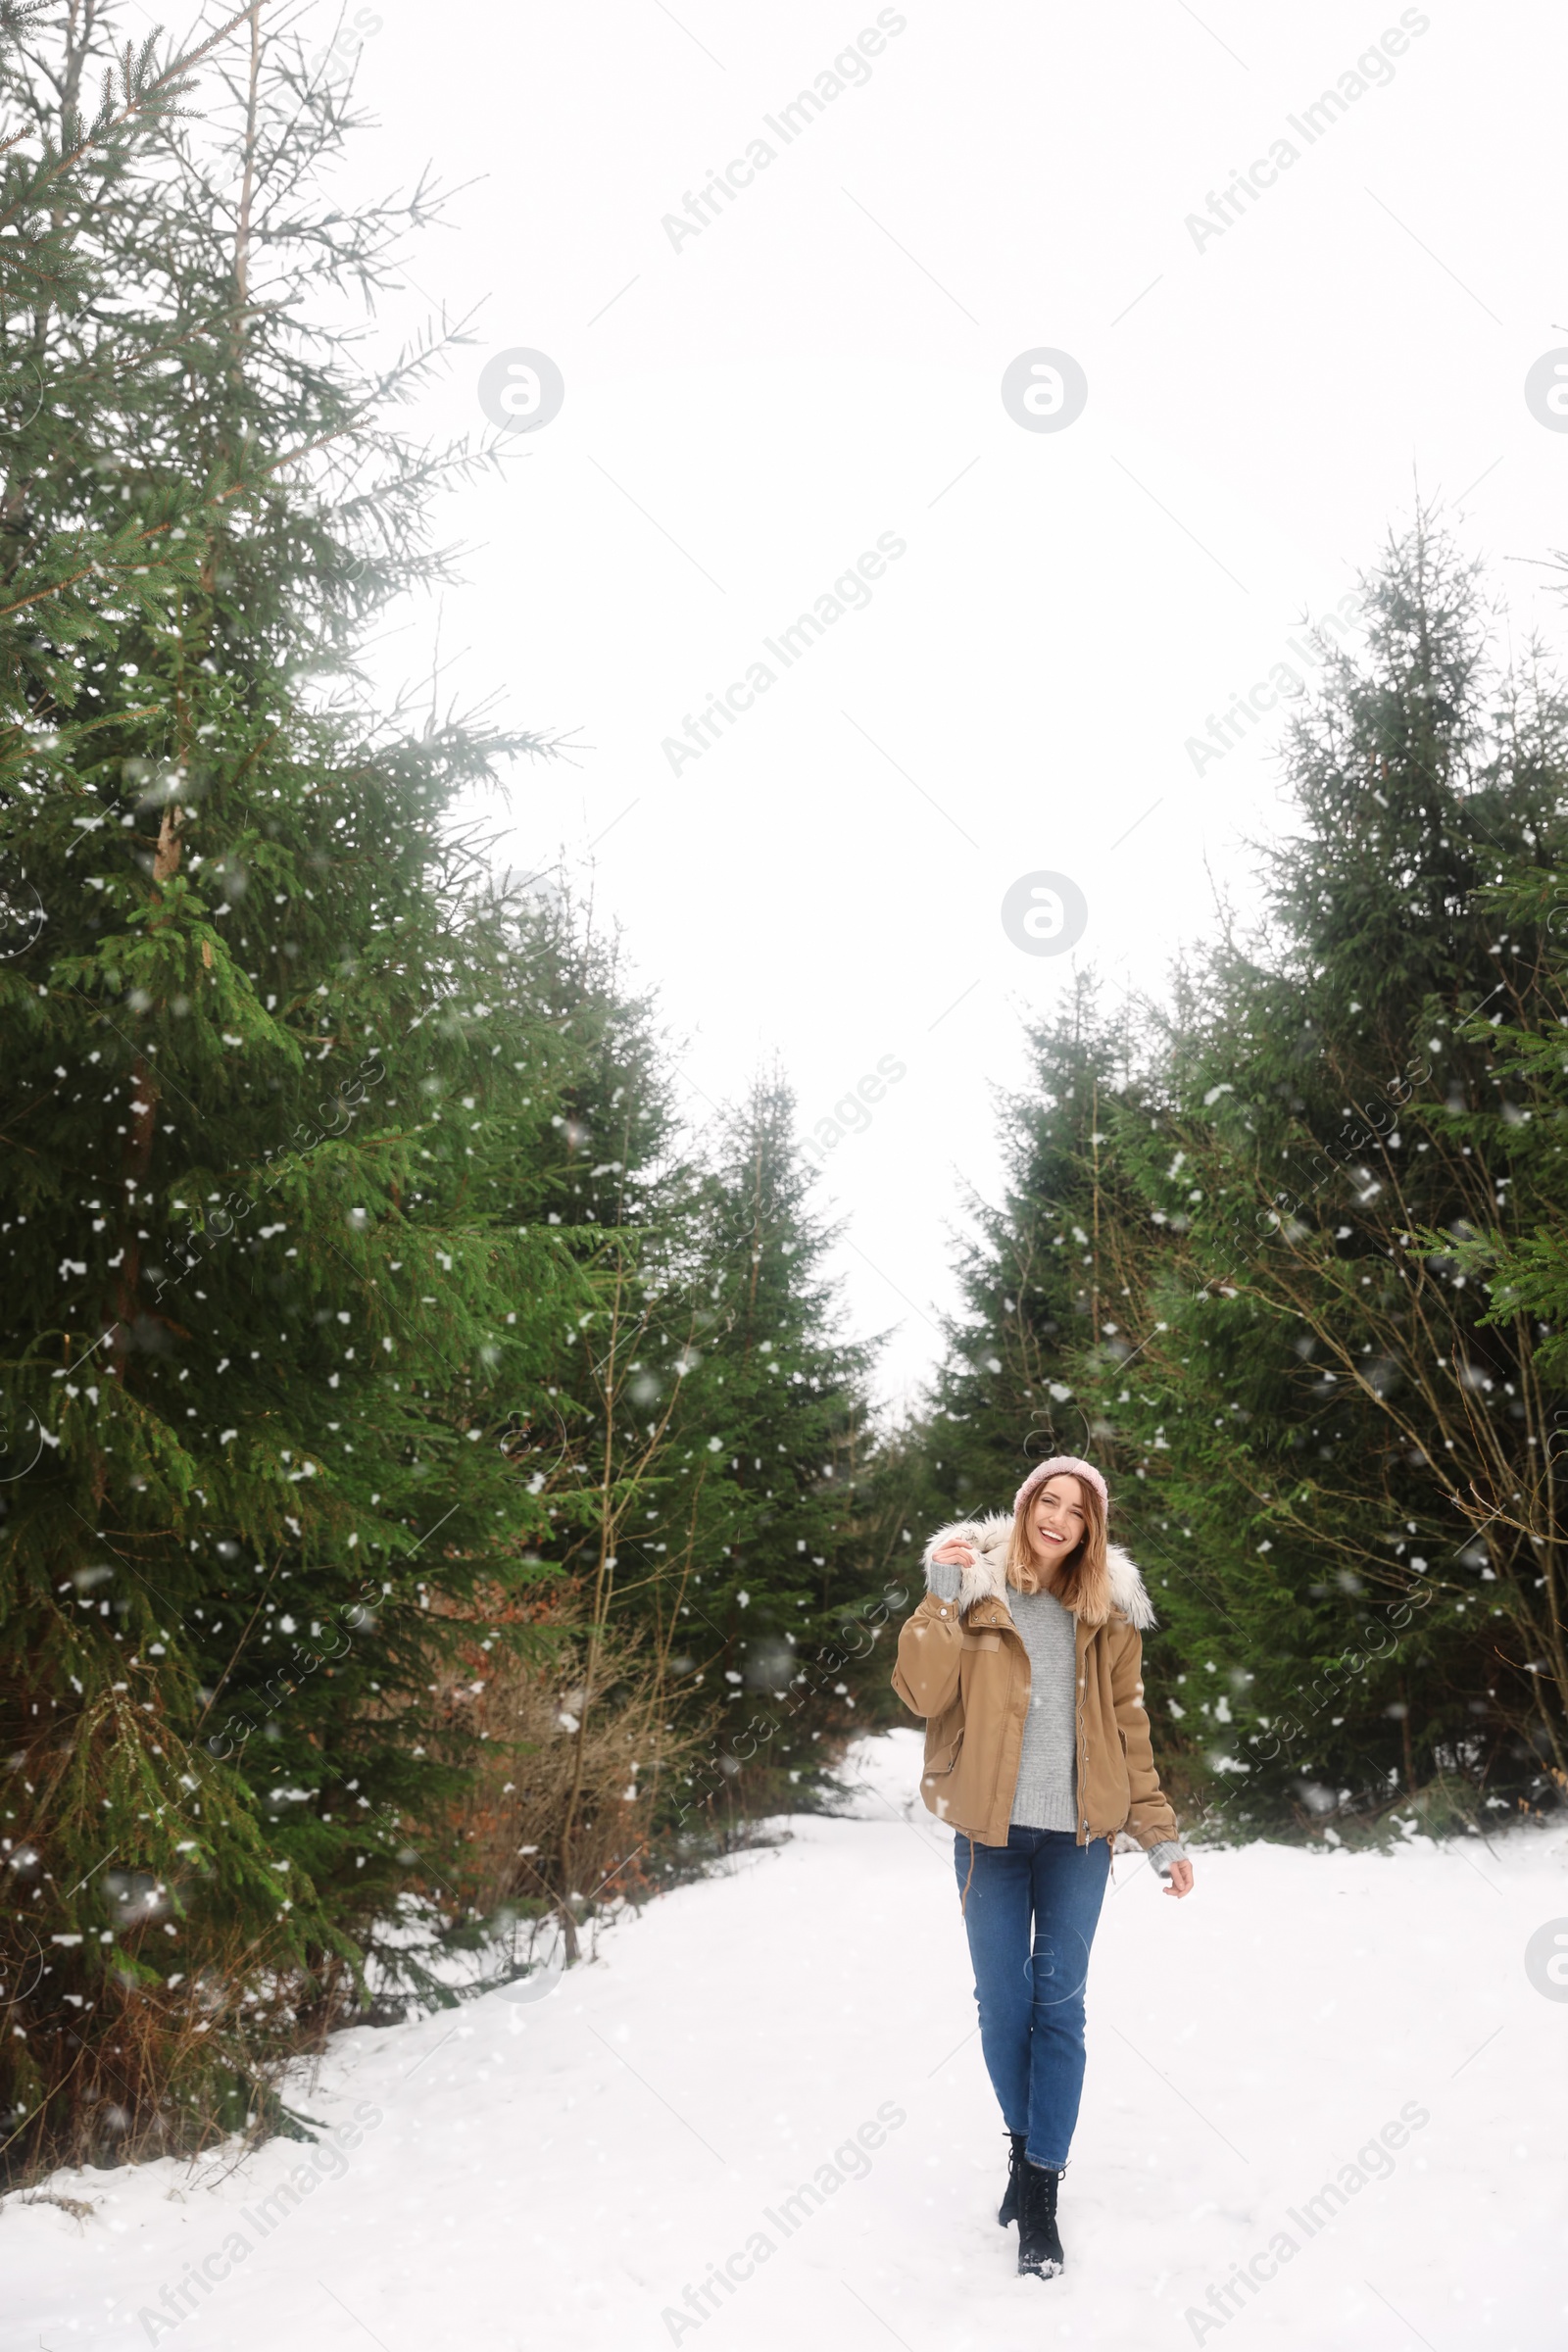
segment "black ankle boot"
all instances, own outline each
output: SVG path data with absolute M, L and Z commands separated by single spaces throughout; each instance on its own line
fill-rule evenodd
M 1021 2166 L 1021 2190 L 1019 2204 L 1019 2233 L 1018 2274 L 1045 2278 L 1055 2277 L 1064 2270 L 1064 2255 L 1057 2227 L 1056 2208 L 1060 2173 L 1025 2162 Z
M 1005 2228 L 1017 2219 L 1019 2206 L 1019 2180 L 1025 2161 L 1026 2133 L 1009 2133 L 1009 2160 L 1007 2185 L 998 2213 L 999 2225 Z

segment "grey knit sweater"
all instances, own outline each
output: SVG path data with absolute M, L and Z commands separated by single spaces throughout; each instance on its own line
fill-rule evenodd
M 1011 1825 L 1077 1833 L 1075 1620 L 1049 1590 L 1027 1594 L 1013 1590 L 1008 1602 L 1014 1625 L 1028 1652 L 1031 1671 L 1030 1708 L 1025 1725 L 1010 1821 Z
M 1031 1673 L 1030 1705 L 1023 1736 L 1009 1826 L 1077 1833 L 1075 1619 L 1048 1590 L 1029 1594 L 1009 1588 L 1006 1603 L 1029 1657 Z M 958 1567 L 934 1562 L 928 1572 L 931 1591 L 950 1602 L 959 1597 L 960 1578 Z M 1163 1876 L 1173 1860 L 1186 1857 L 1182 1841 L 1173 1838 L 1148 1850 L 1152 1866 Z

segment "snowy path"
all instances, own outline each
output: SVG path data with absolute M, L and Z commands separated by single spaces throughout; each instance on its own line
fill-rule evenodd
M 334 2123 L 362 2108 L 360 2140 L 291 2211 L 273 2193 L 309 2149 L 275 2141 L 229 2178 L 173 2164 L 59 2178 L 61 2191 L 96 2200 L 90 2223 L 9 2198 L 0 2221 L 0 2342 L 6 2352 L 175 2343 L 179 2352 L 654 2352 L 675 2340 L 708 2351 L 1021 2352 L 1057 2343 L 1154 2352 L 1201 2343 L 1329 2352 L 1556 2352 L 1568 2339 L 1568 2005 L 1534 1988 L 1522 1959 L 1532 1933 L 1568 1913 L 1568 1834 L 1512 1833 L 1484 1846 L 1350 1858 L 1259 1846 L 1199 1859 L 1200 1891 L 1178 1906 L 1138 1857 L 1120 1857 L 1094 1956 L 1085 2112 L 1061 2204 L 1069 2273 L 1048 2286 L 1012 2277 L 1014 2237 L 994 2225 L 1004 2145 L 980 2057 L 947 1836 L 906 1800 L 917 1771 L 917 1733 L 868 1742 L 859 1819 L 795 1819 L 790 1842 L 661 1901 L 606 1937 L 598 1960 L 529 2006 L 490 1996 L 459 2016 L 342 2036 L 306 2108 Z M 1327 2221 L 1302 2210 L 1404 2109 L 1429 2115 Z M 152 2329 L 136 2316 L 202 2262 L 225 2278 L 178 2324 Z M 726 2261 L 737 2282 L 699 2323 L 681 2299 Z M 1249 2262 L 1263 2283 L 1226 2299 L 1206 2297 Z M 822 2203 L 780 2208 L 821 2170 Z

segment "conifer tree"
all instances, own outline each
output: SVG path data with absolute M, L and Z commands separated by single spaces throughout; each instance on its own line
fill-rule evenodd
M 1118 1531 L 1140 1561 L 1161 1620 L 1152 1724 L 1163 1774 L 1209 1827 L 1351 1824 L 1412 1803 L 1434 1825 L 1544 1799 L 1565 1783 L 1560 1476 L 1567 1423 L 1560 1234 L 1565 1204 L 1561 869 L 1568 708 L 1538 654 L 1500 671 L 1475 571 L 1426 516 L 1389 546 L 1368 587 L 1369 652 L 1360 662 L 1326 646 L 1316 705 L 1293 727 L 1285 764 L 1295 822 L 1265 858 L 1266 917 L 1250 939 L 1229 921 L 1129 1055 L 1095 1048 L 1073 1065 L 1056 1040 L 1008 1116 L 1009 1191 L 962 1265 L 969 1315 L 956 1330 L 925 1442 L 954 1503 L 995 1487 L 1013 1415 L 1045 1391 L 1081 1413 L 1079 1438 L 1111 1474 Z M 1055 1233 L 1080 1234 L 1077 1296 L 1061 1278 L 1048 1316 L 1018 1321 Z
M 627 1154 L 621 1167 L 600 1164 L 575 1181 L 582 1205 L 572 1247 L 584 1249 L 597 1228 L 598 1307 L 580 1323 L 580 1365 L 568 1385 L 581 1441 L 552 1489 L 561 1565 L 578 1565 L 590 1638 L 583 1675 L 571 1694 L 572 1739 L 587 1746 L 599 1645 L 622 1654 L 628 1642 L 652 1671 L 658 1703 L 672 1732 L 700 1745 L 698 1766 L 653 1792 L 647 1830 L 683 1826 L 724 1838 L 745 1816 L 808 1800 L 823 1782 L 817 1745 L 855 1724 L 849 1672 L 868 1652 L 887 1610 L 845 1645 L 845 1616 L 876 1611 L 881 1559 L 868 1560 L 860 1516 L 870 1453 L 864 1386 L 869 1350 L 839 1336 L 837 1300 L 820 1268 L 832 1237 L 810 1210 L 789 1089 L 777 1074 L 757 1081 L 745 1105 L 715 1118 L 701 1156 L 671 1152 L 656 1171 L 639 1168 L 633 1146 L 660 1133 L 642 1082 L 619 1060 L 599 1077 L 596 1106 L 579 1097 L 572 1116 L 595 1152 Z M 580 1822 L 574 1805 L 556 1855 L 534 1874 L 569 1896 Z
M 864 1514 L 874 1462 L 865 1388 L 873 1348 L 842 1336 L 837 1296 L 822 1268 L 834 1235 L 808 1203 L 810 1176 L 795 1137 L 795 1097 L 777 1070 L 759 1075 L 746 1102 L 721 1120 L 696 1206 L 682 1427 L 688 1430 L 694 1477 L 703 1473 L 709 1559 L 686 1585 L 680 1626 L 690 1678 L 725 1684 L 723 1706 L 750 1721 L 739 1741 L 730 1737 L 736 1797 L 750 1806 L 800 1803 L 820 1784 L 813 1744 L 852 1720 L 853 1690 L 831 1660 L 860 1654 L 876 1630 L 850 1637 L 848 1625 L 868 1613 L 879 1626 L 883 1579 L 866 1544 Z
M 427 199 L 354 217 L 321 196 L 318 178 L 351 124 L 341 90 L 306 81 L 291 44 L 268 42 L 260 5 L 246 13 L 225 94 L 197 127 L 156 115 L 152 142 L 99 174 L 74 218 L 70 299 L 31 312 L 45 383 L 88 368 L 81 441 L 20 441 L 7 491 L 16 582 L 52 582 L 49 626 L 11 657 L 13 764 L 0 807 L 4 858 L 41 908 L 0 967 L 8 1154 L 0 1168 L 8 1454 L 1 1496 L 7 1846 L 5 2163 L 156 2150 L 267 2110 L 268 2060 L 351 1994 L 367 1937 L 416 1865 L 464 1770 L 466 1738 L 430 1705 L 431 1666 L 454 1641 L 453 1595 L 526 1577 L 544 1507 L 506 1444 L 510 1428 L 546 1408 L 558 1328 L 583 1298 L 581 1274 L 547 1216 L 555 1035 L 526 946 L 479 891 L 484 862 L 452 829 L 453 807 L 533 740 L 362 711 L 351 662 L 357 630 L 388 596 L 442 576 L 426 528 L 428 491 L 463 458 L 407 447 L 386 418 L 432 354 L 368 378 L 347 336 L 313 324 L 324 289 L 376 286 Z M 12 44 L 12 91 L 81 82 L 110 48 L 106 22 L 91 8 L 72 15 L 41 63 Z M 74 528 L 106 593 L 86 613 L 69 602 L 61 534 Z M 122 559 L 139 535 L 182 551 L 141 572 Z M 34 138 L 34 178 L 75 132 Z M 178 86 L 142 60 L 132 86 Z
M 1028 1033 L 1029 1074 L 1023 1087 L 999 1101 L 1005 1186 L 999 1203 L 970 1200 L 970 1225 L 956 1260 L 963 1308 L 947 1333 L 949 1351 L 939 1369 L 925 1438 L 926 1487 L 915 1506 L 925 1519 L 1004 1509 L 1033 1459 L 1093 1448 L 1097 1436 L 1075 1396 L 1076 1363 L 1117 1338 L 1119 1308 L 1103 1254 L 1116 1212 L 1105 1126 L 1125 1077 L 1126 1037 L 1114 1035 L 1100 1011 L 1098 984 L 1083 975 L 1061 1013 L 1033 1023 Z
M 1563 700 L 1536 664 L 1497 678 L 1473 570 L 1422 516 L 1369 582 L 1370 649 L 1364 664 L 1335 656 L 1319 707 L 1295 726 L 1288 762 L 1299 824 L 1269 859 L 1270 931 L 1255 947 L 1221 947 L 1206 1006 L 1171 1045 L 1173 1106 L 1155 1127 L 1126 1109 L 1115 1124 L 1118 1151 L 1146 1211 L 1117 1233 L 1140 1364 L 1098 1383 L 1123 1459 L 1142 1480 L 1146 1544 L 1171 1564 L 1166 1610 L 1188 1676 L 1178 1720 L 1234 1820 L 1286 1803 L 1304 1821 L 1381 1810 L 1419 1793 L 1434 1817 L 1537 1797 L 1564 1763 L 1555 1505 L 1543 1477 L 1558 1385 L 1544 1296 L 1485 1290 L 1465 1257 L 1562 1217 L 1564 1167 L 1546 1038 L 1561 1034 L 1561 973 L 1548 923 L 1568 753 Z
M 5 0 L 0 17 L 0 357 L 4 368 L 6 487 L 0 510 L 0 688 L 5 698 L 0 781 L 14 790 L 20 777 L 46 769 L 95 719 L 80 704 L 87 662 L 115 642 L 111 608 L 117 601 L 151 615 L 194 571 L 174 514 L 129 514 L 101 495 L 103 474 L 118 463 L 124 387 L 161 357 L 155 322 L 124 295 L 103 228 L 111 211 L 130 204 L 151 148 L 186 109 L 200 67 L 242 22 L 236 15 L 192 50 L 158 62 L 156 35 L 116 54 L 101 38 L 96 0 L 88 0 L 62 28 L 44 23 L 42 0 Z M 36 889 L 20 865 L 6 875 L 7 953 L 44 919 Z

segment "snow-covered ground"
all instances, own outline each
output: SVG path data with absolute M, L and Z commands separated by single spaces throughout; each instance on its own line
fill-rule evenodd
M 316 2119 L 348 2125 L 352 2147 L 273 2142 L 245 2161 L 59 2176 L 58 2191 L 93 2202 L 90 2221 L 10 2197 L 0 2218 L 0 2341 L 8 2352 L 175 2343 L 178 2352 L 630 2352 L 681 2342 L 709 2352 L 1006 2352 L 1061 2343 L 1142 2352 L 1205 2343 L 1332 2352 L 1557 2352 L 1568 2339 L 1568 2006 L 1526 1973 L 1526 1944 L 1549 1921 L 1568 1926 L 1568 1833 L 1521 1830 L 1438 1850 L 1421 1838 L 1392 1857 L 1253 1847 L 1200 1856 L 1194 1897 L 1171 1901 L 1140 1857 L 1119 1857 L 1094 1954 L 1085 2109 L 1061 2204 L 1068 2273 L 1046 2284 L 1013 2276 L 1015 2237 L 995 2225 L 1005 2148 L 981 2060 L 948 1837 L 912 1801 L 920 1736 L 910 1730 L 861 1743 L 861 1793 L 848 1819 L 793 1818 L 787 1842 L 661 1900 L 603 1938 L 598 1959 L 529 2002 L 499 1996 L 397 2030 L 347 2033 L 301 2102 Z

